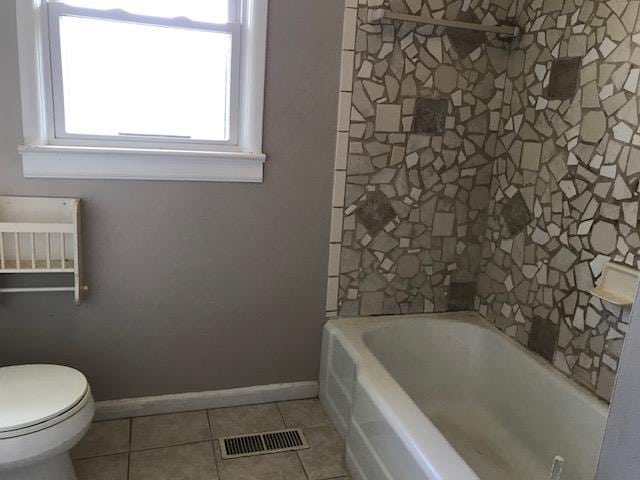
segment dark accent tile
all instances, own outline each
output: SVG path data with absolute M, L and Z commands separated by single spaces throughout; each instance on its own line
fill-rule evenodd
M 511 198 L 507 200 L 503 207 L 501 214 L 506 224 L 510 234 L 513 236 L 520 232 L 532 221 L 533 217 L 525 203 L 523 198 L 520 192 L 519 192 Z
M 442 134 L 445 128 L 445 119 L 447 114 L 449 101 L 446 99 L 440 99 L 418 98 L 416 104 L 412 131 L 415 133 Z
M 531 330 L 528 341 L 528 348 L 541 356 L 550 362 L 552 362 L 555 348 L 556 346 L 559 333 L 559 327 L 553 324 L 551 320 L 538 317 L 535 317 L 533 321 Z
M 485 33 L 477 31 L 453 28 L 447 28 L 447 34 L 460 59 L 464 58 L 484 43 L 486 42 L 487 38 Z M 457 21 L 473 23 L 481 23 L 477 16 L 471 11 L 460 12 L 456 18 Z
M 474 300 L 476 293 L 477 286 L 476 282 L 452 282 L 449 289 L 448 306 L 448 311 L 457 311 L 472 310 L 474 307 Z
M 567 100 L 573 98 L 576 92 L 579 81 L 579 75 L 582 58 L 568 58 L 566 59 L 553 60 L 552 64 L 547 95 L 548 99 Z
M 373 234 L 383 229 L 384 226 L 396 216 L 396 213 L 387 197 L 381 191 L 367 192 L 366 198 L 359 206 L 356 211 L 356 219 L 366 228 L 369 233 Z

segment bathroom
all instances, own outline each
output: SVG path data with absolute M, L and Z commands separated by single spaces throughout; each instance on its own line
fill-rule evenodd
M 640 332 L 635 331 L 640 242 L 638 223 L 640 34 L 639 1 L 537 0 L 0 0 L 0 451 L 0 479 L 5 480 L 308 480 L 382 479 L 437 480 L 638 480 L 640 469 L 633 442 L 640 440 L 636 387 L 640 378 Z M 268 434 L 281 435 L 270 449 Z

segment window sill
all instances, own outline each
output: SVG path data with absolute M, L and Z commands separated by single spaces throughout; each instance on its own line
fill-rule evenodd
M 19 147 L 23 165 L 23 176 L 29 178 L 102 179 L 159 180 L 236 182 L 249 182 L 258 183 L 263 181 L 263 165 L 267 156 L 260 153 L 198 151 L 116 148 L 79 147 L 44 145 Z

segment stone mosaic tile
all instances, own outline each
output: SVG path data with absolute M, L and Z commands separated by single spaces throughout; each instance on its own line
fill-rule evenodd
M 572 99 L 576 92 L 578 86 L 580 69 L 582 58 L 563 59 L 553 60 L 551 66 L 549 80 L 548 92 L 547 96 L 549 99 L 562 100 L 568 100 Z
M 449 289 L 448 310 L 451 311 L 459 311 L 474 310 L 474 301 L 476 294 L 476 282 L 452 282 Z
M 442 134 L 445 127 L 445 119 L 447 114 L 448 104 L 448 100 L 444 99 L 417 98 L 416 103 L 412 132 L 415 133 Z
M 523 198 L 520 192 L 517 192 L 513 197 L 507 200 L 502 209 L 501 215 L 507 227 L 509 234 L 513 236 L 521 232 L 532 221 L 533 217 L 525 203 Z
M 492 159 L 497 141 L 509 52 L 495 36 L 482 33 L 473 46 L 473 38 L 459 40 L 457 31 L 408 23 L 387 21 L 376 26 L 367 24 L 368 5 L 361 4 L 357 11 L 352 104 L 346 171 L 337 314 L 366 315 L 443 311 L 448 310 L 450 285 L 453 280 L 473 282 L 480 268 L 481 246 L 490 194 Z M 515 15 L 515 8 L 491 1 L 481 7 L 477 1 L 464 6 L 455 0 L 438 5 L 434 2 L 414 2 L 421 13 L 452 18 L 505 18 Z M 376 6 L 407 12 L 412 9 L 401 1 L 380 1 Z M 451 36 L 458 38 L 458 52 L 452 44 Z M 469 302 L 467 298 L 458 300 L 466 309 Z
M 550 320 L 537 317 L 532 321 L 532 328 L 528 338 L 527 347 L 552 363 L 560 328 L 553 324 Z
M 478 278 L 478 303 L 481 314 L 507 334 L 552 362 L 555 367 L 604 399 L 609 401 L 623 339 L 628 326 L 619 308 L 593 297 L 590 292 L 605 263 L 611 260 L 639 267 L 640 241 L 638 229 L 638 194 L 640 147 L 638 105 L 637 42 L 639 1 L 618 3 L 566 2 L 530 2 L 515 15 L 523 34 L 509 54 L 504 97 L 499 138 L 495 150 L 487 226 L 484 236 L 482 270 Z M 518 191 L 532 216 L 525 228 L 505 228 L 504 208 Z M 524 162 L 524 146 L 532 143 L 539 144 L 539 163 Z M 556 328 L 558 340 L 553 346 Z
M 369 315 L 444 311 L 468 304 L 468 297 L 458 299 L 457 284 L 477 283 L 474 303 L 482 315 L 508 336 L 544 355 L 554 366 L 602 398 L 609 399 L 627 325 L 619 308 L 593 298 L 589 293 L 607 260 L 640 267 L 640 233 L 638 229 L 638 187 L 640 183 L 640 146 L 638 92 L 640 84 L 640 28 L 637 23 L 640 2 L 526 2 L 430 0 L 361 2 L 351 18 L 355 30 L 351 102 L 341 238 L 341 260 L 336 314 Z M 368 6 L 449 18 L 475 17 L 485 22 L 512 20 L 523 30 L 519 39 L 507 44 L 486 33 L 472 41 L 472 33 L 386 20 L 382 25 L 369 25 L 366 20 Z M 449 104 L 440 135 L 414 131 L 422 99 L 447 99 Z M 557 327 L 557 343 L 551 352 L 548 328 L 534 327 L 537 318 Z
M 368 192 L 362 203 L 358 207 L 356 211 L 356 216 L 359 222 L 366 228 L 369 233 L 375 233 L 379 231 L 395 217 L 396 213 L 387 197 L 380 191 Z
M 466 57 L 480 47 L 487 39 L 487 35 L 483 32 L 463 29 L 449 28 L 447 31 L 447 35 L 457 53 L 459 58 L 463 58 Z M 471 11 L 461 11 L 455 19 L 462 22 L 477 23 L 481 23 L 477 16 Z

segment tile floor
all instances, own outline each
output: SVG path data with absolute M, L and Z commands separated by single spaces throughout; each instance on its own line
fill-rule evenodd
M 336 480 L 349 480 L 343 464 L 343 442 L 330 423 L 317 399 L 258 405 L 143 417 L 94 423 L 86 436 L 72 452 L 78 480 Z M 224 436 L 253 433 L 295 427 L 302 428 L 309 444 L 310 449 L 229 460 L 222 460 L 217 439 Z

